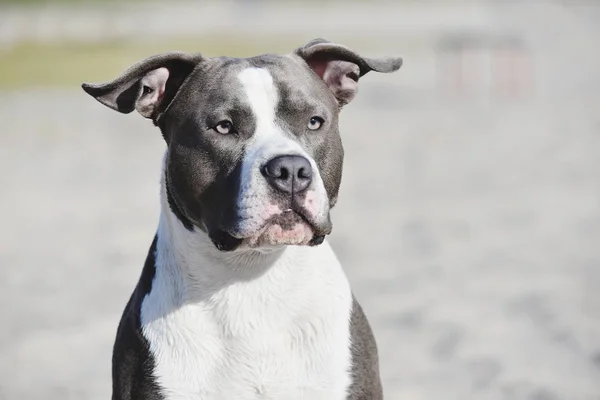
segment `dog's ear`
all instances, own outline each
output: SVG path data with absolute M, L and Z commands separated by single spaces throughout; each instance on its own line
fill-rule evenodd
M 203 59 L 202 55 L 177 52 L 170 52 L 152 56 L 141 61 L 128 68 L 122 75 L 110 82 L 99 84 L 83 83 L 82 87 L 84 91 L 92 96 L 101 103 L 114 110 L 124 113 L 130 113 L 135 109 L 146 118 L 155 118 L 160 110 L 164 111 L 172 100 L 186 78 Z
M 304 59 L 312 69 L 328 86 L 338 101 L 340 107 L 350 102 L 357 93 L 359 78 L 371 71 L 386 73 L 397 71 L 402 66 L 402 59 L 398 57 L 382 58 L 375 59 L 363 57 L 346 47 L 323 39 L 314 39 L 303 47 L 296 49 L 294 53 Z

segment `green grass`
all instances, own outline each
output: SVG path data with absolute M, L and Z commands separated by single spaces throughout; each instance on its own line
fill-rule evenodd
M 244 57 L 269 52 L 286 53 L 306 42 L 308 38 L 281 38 L 266 40 L 245 39 L 237 37 L 225 37 L 221 35 L 217 38 L 211 37 L 204 37 L 197 39 L 183 39 L 179 40 L 135 42 L 118 40 L 113 42 L 78 44 L 72 43 L 46 44 L 28 43 L 19 45 L 6 52 L 0 52 L 0 90 L 8 90 L 26 87 L 77 87 L 83 82 L 98 82 L 112 79 L 132 64 L 148 56 L 162 52 L 175 50 L 195 52 L 199 52 L 207 56 L 223 56 Z
M 110 2 L 116 3 L 123 0 L 0 0 L 0 5 L 7 5 L 28 6 L 32 6 L 56 4 L 90 4 L 94 3 L 98 4 Z M 145 1 L 143 0 L 127 0 L 128 2 L 137 1 Z
M 138 41 L 116 40 L 108 42 L 88 43 L 56 43 L 52 44 L 34 43 L 24 43 L 5 51 L 0 51 L 0 90 L 16 90 L 24 88 L 77 88 L 84 82 L 101 82 L 114 79 L 129 66 L 151 55 L 175 50 L 201 53 L 206 56 L 221 56 L 244 57 L 267 53 L 288 53 L 311 40 L 312 36 L 244 37 L 220 34 L 216 36 L 204 36 L 196 38 L 186 38 L 157 41 Z M 402 39 L 402 53 L 419 48 L 423 48 L 428 39 Z M 366 54 L 371 42 L 370 38 L 354 38 L 344 43 L 351 43 L 353 48 L 358 51 L 362 48 Z
M 122 2 L 122 0 L 0 0 L 0 5 L 10 5 L 29 6 L 63 4 L 99 4 L 110 2 L 113 3 Z M 143 2 L 149 0 L 127 0 L 127 2 Z M 350 0 L 357 2 L 368 2 L 374 0 Z M 310 0 L 316 2 L 331 1 L 329 0 Z M 304 2 L 307 0 L 294 0 Z M 413 1 L 419 1 L 417 0 L 410 0 Z M 347 2 L 348 0 L 344 1 Z

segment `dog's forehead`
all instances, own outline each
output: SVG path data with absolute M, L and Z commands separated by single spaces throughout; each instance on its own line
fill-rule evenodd
M 327 94 L 325 86 L 303 61 L 297 57 L 288 55 L 274 55 L 269 54 L 246 58 L 228 58 L 224 57 L 210 59 L 200 70 L 201 72 L 192 83 L 195 90 L 211 93 L 211 97 L 234 96 L 245 97 L 247 86 L 247 75 L 245 71 L 249 69 L 256 70 L 261 70 L 261 75 L 269 75 L 269 80 L 279 94 L 281 101 L 285 99 L 298 101 L 309 98 L 316 98 Z

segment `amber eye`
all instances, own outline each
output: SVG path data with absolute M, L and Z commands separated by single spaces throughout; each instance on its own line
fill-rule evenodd
M 214 128 L 218 133 L 225 135 L 233 132 L 233 126 L 232 122 L 227 120 L 223 120 L 218 123 Z
M 144 85 L 143 88 L 142 94 L 145 95 L 149 94 L 153 92 L 153 89 L 151 87 Z
M 310 120 L 308 124 L 308 129 L 311 130 L 316 130 L 320 129 L 324 121 L 321 117 L 315 116 L 313 116 Z

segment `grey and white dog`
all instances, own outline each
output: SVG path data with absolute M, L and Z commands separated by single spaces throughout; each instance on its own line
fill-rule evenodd
M 219 58 L 176 52 L 152 56 L 132 66 L 110 83 L 81 85 L 86 92 L 105 105 L 124 114 L 136 110 L 159 128 L 167 144 L 162 168 L 160 221 L 140 278 L 119 323 L 113 354 L 113 400 L 264 399 L 307 400 L 382 399 L 376 342 L 365 316 L 354 296 L 339 262 L 325 238 L 331 231 L 330 210 L 336 203 L 342 174 L 343 150 L 338 125 L 339 111 L 356 95 L 359 78 L 371 71 L 390 73 L 401 68 L 401 58 L 370 59 L 342 46 L 318 38 L 288 55 L 263 55 L 245 59 Z

